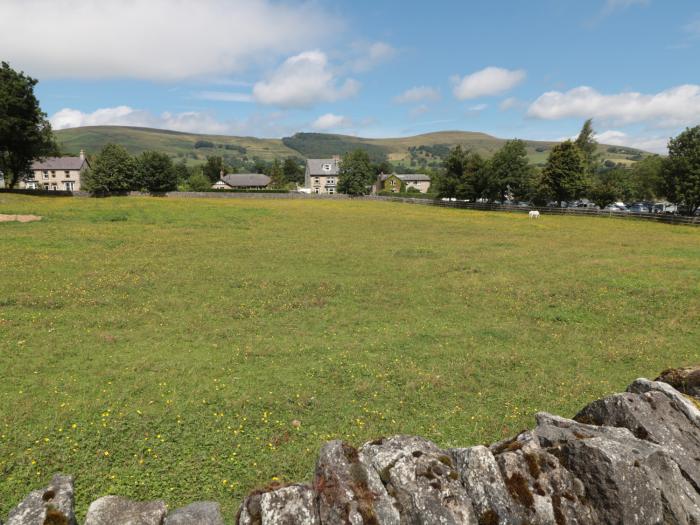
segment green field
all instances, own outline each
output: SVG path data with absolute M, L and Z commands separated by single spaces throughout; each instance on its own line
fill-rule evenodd
M 483 133 L 462 131 L 445 131 L 400 138 L 364 138 L 344 135 L 317 133 L 298 133 L 291 137 L 276 139 L 193 134 L 154 129 L 112 126 L 92 126 L 55 131 L 57 142 L 65 154 L 76 154 L 82 149 L 91 154 L 97 154 L 107 142 L 121 144 L 132 154 L 139 154 L 146 150 L 154 150 L 166 153 L 177 159 L 183 159 L 192 164 L 203 163 L 208 155 L 221 155 L 239 159 L 245 157 L 249 159 L 258 158 L 269 161 L 278 158 L 294 157 L 305 158 L 324 158 L 358 149 L 364 149 L 375 159 L 386 158 L 392 162 L 408 166 L 411 159 L 411 148 L 428 148 L 415 153 L 415 159 L 433 163 L 444 157 L 444 150 L 460 145 L 489 159 L 506 141 Z M 630 164 L 629 158 L 635 155 L 648 156 L 645 152 L 631 148 L 619 148 L 611 152 L 608 145 L 599 145 L 600 159 Z M 555 142 L 525 140 L 528 157 L 532 163 L 544 163 Z M 205 140 L 213 143 L 215 148 L 193 148 L 198 140 Z M 245 153 L 225 148 L 226 146 L 244 148 Z M 443 157 L 430 153 L 437 147 Z
M 0 194 L 0 213 L 33 213 L 46 217 L 38 223 L 0 223 L 0 516 L 57 471 L 75 474 L 78 512 L 83 516 L 91 499 L 111 492 L 139 499 L 163 497 L 172 507 L 202 499 L 219 500 L 230 520 L 245 492 L 274 480 L 303 480 L 311 476 L 318 447 L 328 439 L 341 438 L 357 444 L 386 434 L 421 434 L 445 447 L 489 443 L 532 425 L 534 412 L 546 410 L 570 417 L 589 400 L 620 390 L 638 376 L 653 377 L 665 367 L 686 365 L 700 361 L 700 229 L 605 218 L 547 216 L 532 222 L 523 214 L 489 213 L 369 201 L 122 198 L 90 199 L 34 197 Z

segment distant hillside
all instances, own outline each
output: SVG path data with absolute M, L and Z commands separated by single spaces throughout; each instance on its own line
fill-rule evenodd
M 97 126 L 60 130 L 55 133 L 63 152 L 77 154 L 81 148 L 92 154 L 96 153 L 106 144 L 111 142 L 123 145 L 134 155 L 146 150 L 157 150 L 167 153 L 176 159 L 184 159 L 191 164 L 203 162 L 207 156 L 216 154 L 224 157 L 232 165 L 258 158 L 267 161 L 277 158 L 296 157 L 308 158 L 341 155 L 355 149 L 363 149 L 375 160 L 386 158 L 397 166 L 413 169 L 438 166 L 453 146 L 460 145 L 490 158 L 506 140 L 478 132 L 450 131 L 430 133 L 411 137 L 376 139 L 333 134 L 313 133 L 300 133 L 281 139 L 261 139 L 257 138 L 194 134 L 155 129 L 111 126 Z M 616 146 L 600 145 L 599 151 L 603 159 L 619 163 L 632 163 L 650 154 L 636 149 Z M 550 150 L 557 143 L 525 140 L 530 161 L 535 164 L 544 163 Z
M 158 129 L 112 126 L 95 126 L 60 130 L 55 132 L 58 143 L 64 153 L 76 154 L 82 149 L 91 154 L 96 154 L 106 143 L 116 143 L 122 145 L 132 154 L 138 154 L 146 150 L 155 150 L 167 153 L 173 157 L 184 159 L 190 164 L 202 162 L 210 155 L 218 155 L 226 157 L 270 160 L 292 156 L 299 157 L 299 153 L 286 147 L 280 139 L 262 139 L 251 137 L 241 137 L 193 134 Z

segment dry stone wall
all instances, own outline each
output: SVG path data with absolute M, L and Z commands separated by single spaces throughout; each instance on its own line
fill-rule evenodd
M 665 371 L 657 382 L 638 378 L 625 392 L 600 399 L 586 406 L 572 420 L 545 413 L 536 414 L 536 426 L 510 439 L 487 446 L 446 449 L 420 437 L 396 436 L 367 443 L 357 449 L 341 441 L 328 442 L 320 451 L 312 483 L 271 486 L 247 495 L 236 516 L 224 521 L 217 503 L 200 502 L 169 512 L 163 501 L 137 502 L 116 496 L 105 496 L 90 504 L 84 525 L 222 525 L 229 522 L 239 525 L 318 525 L 337 524 L 368 525 L 459 524 L 476 525 L 657 524 L 700 525 L 700 367 Z M 46 489 L 34 491 L 10 513 L 5 525 L 75 525 L 72 477 L 56 474 Z

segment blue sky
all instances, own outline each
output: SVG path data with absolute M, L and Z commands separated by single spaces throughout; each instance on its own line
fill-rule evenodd
M 55 128 L 105 124 L 150 126 L 194 132 L 281 137 L 300 131 L 326 131 L 378 137 L 401 136 L 443 130 L 481 131 L 505 138 L 556 139 L 575 135 L 584 119 L 592 116 L 601 141 L 663 152 L 667 139 L 685 127 L 700 124 L 700 4 L 695 0 L 598 0 L 389 1 L 160 0 L 4 0 L 0 6 L 0 58 L 39 79 L 38 95 Z

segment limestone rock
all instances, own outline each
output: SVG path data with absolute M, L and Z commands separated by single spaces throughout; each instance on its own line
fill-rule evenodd
M 237 524 L 242 525 L 321 525 L 315 504 L 315 496 L 313 490 L 307 485 L 291 485 L 283 487 L 273 488 L 266 491 L 257 491 L 246 497 L 238 513 Z
M 6 525 L 76 525 L 74 510 L 74 489 L 72 477 L 60 474 L 56 474 L 49 485 L 43 489 L 31 492 L 27 498 L 9 513 Z
M 460 475 L 455 469 L 454 458 L 431 442 L 418 437 L 396 436 L 375 442 L 368 443 L 361 448 L 361 453 L 366 460 L 376 471 L 399 512 L 402 524 L 419 524 L 436 523 L 448 525 L 453 524 L 478 524 L 471 501 L 460 481 Z
M 321 523 L 335 523 L 399 525 L 400 521 L 399 514 L 380 479 L 378 473 L 362 458 L 357 450 L 348 444 L 338 441 L 331 441 L 322 448 L 317 462 L 314 485 L 317 496 Z
M 689 367 L 664 370 L 661 374 L 655 381 L 667 383 L 680 392 L 700 399 L 700 365 Z
M 219 504 L 215 502 L 195 502 L 185 507 L 169 512 L 164 521 L 164 525 L 224 525 L 224 521 L 221 513 Z
M 632 524 L 669 523 L 687 524 L 698 523 L 697 518 L 700 514 L 700 495 L 688 480 L 684 478 L 678 466 L 662 446 L 636 438 L 628 429 L 588 425 L 542 413 L 537 415 L 538 426 L 532 431 L 540 445 L 557 458 L 564 467 L 583 483 L 585 490 L 585 501 L 595 512 L 600 523 L 628 523 Z
M 491 451 L 484 445 L 463 449 L 451 449 L 451 454 L 455 461 L 455 466 L 460 474 L 460 478 L 471 500 L 474 511 L 480 523 L 490 523 L 494 525 L 504 525 L 515 522 L 525 517 L 513 508 L 513 501 L 504 482 L 497 462 Z
M 669 385 L 663 382 L 651 381 L 642 378 L 636 380 L 628 387 L 627 391 L 635 393 L 658 392 L 662 393 L 668 397 L 673 407 L 686 415 L 695 428 L 695 432 L 700 429 L 700 410 L 697 405 L 692 402 Z
M 161 525 L 167 511 L 164 501 L 140 502 L 117 496 L 105 496 L 93 502 L 89 507 L 84 525 Z
M 692 480 L 696 487 L 700 487 L 700 425 L 697 432 L 688 432 L 696 423 L 688 416 L 694 408 L 685 406 L 685 399 L 677 393 L 663 391 L 669 386 L 663 385 L 662 390 L 654 389 L 662 383 L 655 385 L 651 382 L 636 381 L 630 388 L 644 393 L 629 392 L 613 395 L 591 403 L 578 413 L 574 419 L 583 423 L 626 428 L 639 439 L 663 446 L 664 450 L 679 467 L 685 476 Z

